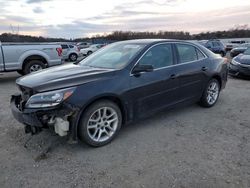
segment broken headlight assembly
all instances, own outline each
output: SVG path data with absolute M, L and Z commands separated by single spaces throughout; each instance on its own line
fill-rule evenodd
M 231 64 L 235 65 L 239 65 L 240 63 L 234 59 L 231 61 Z
M 33 95 L 29 98 L 25 106 L 27 108 L 41 108 L 52 107 L 56 106 L 71 96 L 76 88 L 74 87 L 71 88 L 63 89 L 52 91 L 40 93 Z

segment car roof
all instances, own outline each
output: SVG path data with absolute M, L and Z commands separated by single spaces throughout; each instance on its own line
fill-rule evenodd
M 189 42 L 184 40 L 170 39 L 132 39 L 134 40 L 130 40 L 120 41 L 120 43 L 124 43 L 133 44 L 131 43 L 138 44 L 145 44 L 147 45 L 156 43 L 167 42 Z

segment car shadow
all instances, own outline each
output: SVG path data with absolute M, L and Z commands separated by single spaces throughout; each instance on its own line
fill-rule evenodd
M 88 152 L 93 151 L 98 149 L 98 147 L 92 147 L 78 140 L 78 142 L 74 144 L 69 143 L 67 137 L 60 137 L 51 130 L 46 130 L 41 133 L 33 136 L 24 134 L 22 136 L 21 143 L 19 139 L 19 143 L 25 147 L 27 152 L 31 155 L 35 162 L 38 162 L 42 160 L 45 160 L 52 157 L 54 152 L 62 152 L 66 151 L 72 153 L 77 153 Z M 142 132 L 146 128 L 150 126 L 164 126 L 160 122 L 167 122 L 172 116 L 176 116 L 176 114 L 182 114 L 191 110 L 196 111 L 194 110 L 199 110 L 200 107 L 196 104 L 180 108 L 175 108 L 168 110 L 163 111 L 152 115 L 147 118 L 139 120 L 129 124 L 122 126 L 121 130 L 115 139 L 111 143 L 101 147 L 102 148 L 109 149 L 110 147 L 120 143 L 128 135 L 135 131 L 140 129 Z M 174 126 L 170 124 L 166 126 Z M 156 125 L 155 122 L 159 122 Z

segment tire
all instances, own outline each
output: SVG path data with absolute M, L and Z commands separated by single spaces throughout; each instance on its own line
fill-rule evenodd
M 199 103 L 200 103 L 201 106 L 209 108 L 210 107 L 214 106 L 216 103 L 219 97 L 220 91 L 220 84 L 218 80 L 216 79 L 211 79 L 208 83 L 204 91 L 203 92 L 202 96 Z
M 23 70 L 17 70 L 17 73 L 21 75 L 25 75 L 24 74 Z
M 87 54 L 88 56 L 93 53 L 92 51 L 88 51 Z
M 73 53 L 69 55 L 69 60 L 73 62 L 77 61 L 78 55 L 74 53 Z
M 40 60 L 32 60 L 27 63 L 25 65 L 23 69 L 23 72 L 25 75 L 30 73 L 33 72 L 44 69 L 46 67 L 44 63 Z
M 107 144 L 111 142 L 118 133 L 121 127 L 122 121 L 122 117 L 120 109 L 116 104 L 110 101 L 106 100 L 103 100 L 96 102 L 89 107 L 87 108 L 82 117 L 78 126 L 78 135 L 80 140 L 86 143 L 91 146 L 95 147 L 99 147 Z M 106 113 L 105 113 L 105 109 L 106 109 Z M 104 113 L 107 115 L 106 117 Z
M 225 54 L 222 50 L 220 53 L 221 57 L 224 57 L 225 55 Z

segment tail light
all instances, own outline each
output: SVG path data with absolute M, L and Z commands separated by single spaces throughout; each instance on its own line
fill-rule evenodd
M 226 58 L 222 58 L 224 59 L 224 63 L 226 64 L 230 63 L 230 60 L 229 59 L 225 57 Z
M 62 56 L 62 48 L 56 48 L 56 50 L 58 54 L 58 56 Z
M 77 48 L 78 52 L 80 52 L 80 48 L 78 46 Z

